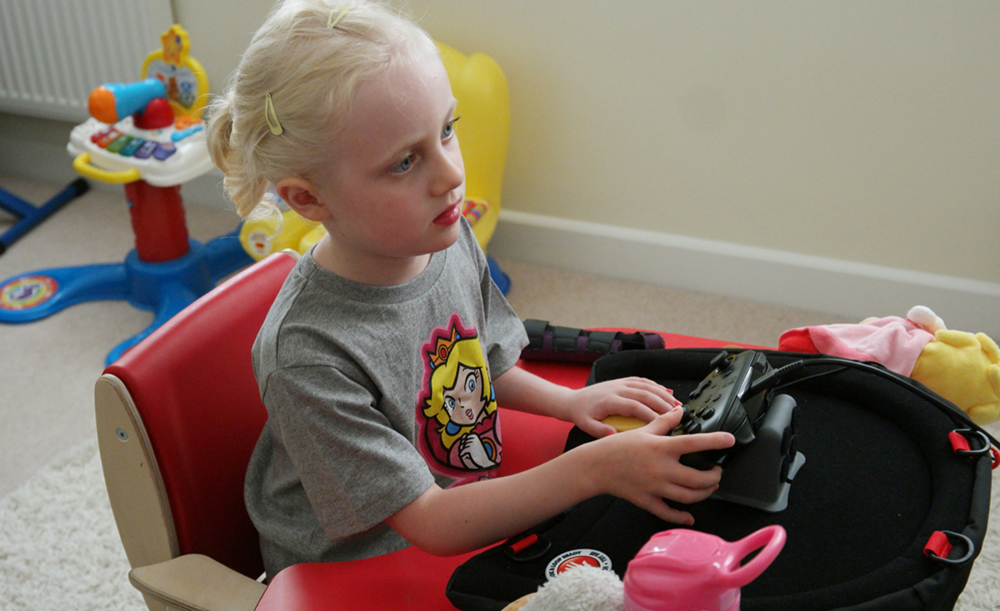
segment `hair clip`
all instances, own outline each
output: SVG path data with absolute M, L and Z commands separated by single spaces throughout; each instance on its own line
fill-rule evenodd
M 280 135 L 283 133 L 283 129 L 279 121 L 275 111 L 270 92 L 265 95 L 265 117 L 271 132 L 274 135 Z
M 328 19 L 327 26 L 329 28 L 335 28 L 341 20 L 345 17 L 349 10 L 348 8 L 344 7 L 338 7 L 333 9 Z

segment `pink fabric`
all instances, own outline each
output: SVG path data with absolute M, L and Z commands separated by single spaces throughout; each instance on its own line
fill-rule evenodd
M 886 317 L 862 324 L 842 324 L 807 327 L 786 332 L 806 331 L 818 352 L 854 360 L 879 362 L 890 370 L 905 376 L 910 376 L 917 359 L 927 344 L 934 339 L 934 335 L 906 319 L 895 317 Z

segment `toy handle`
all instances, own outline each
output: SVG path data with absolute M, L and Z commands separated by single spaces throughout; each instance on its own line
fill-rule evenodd
M 90 163 L 90 153 L 84 152 L 77 156 L 73 161 L 73 168 L 81 175 L 103 182 L 114 184 L 121 184 L 135 182 L 141 179 L 140 171 L 134 168 L 124 171 L 113 171 L 103 170 L 95 166 Z
M 148 78 L 141 81 L 130 83 L 108 83 L 100 86 L 92 91 L 88 99 L 88 109 L 92 117 L 104 123 L 113 124 L 133 114 L 141 111 L 151 101 L 156 98 L 167 98 L 167 91 L 163 83 L 155 78 Z
M 769 566 L 781 551 L 786 541 L 786 531 L 779 525 L 773 525 L 761 529 L 733 544 L 733 555 L 728 565 L 737 567 L 724 576 L 730 587 L 742 587 L 754 580 Z M 741 566 L 740 561 L 748 555 L 764 546 L 754 559 Z

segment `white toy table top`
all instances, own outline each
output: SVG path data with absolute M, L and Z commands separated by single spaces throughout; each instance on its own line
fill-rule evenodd
M 131 182 L 140 179 L 154 186 L 168 187 L 181 184 L 208 172 L 214 167 L 209 156 L 203 122 L 199 121 L 181 129 L 173 126 L 154 130 L 139 129 L 134 124 L 131 116 L 110 125 L 92 118 L 73 128 L 67 150 L 76 160 L 73 165 L 83 174 L 107 182 Z M 80 159 L 85 152 L 90 158 Z M 80 164 L 84 164 L 86 169 L 80 169 Z

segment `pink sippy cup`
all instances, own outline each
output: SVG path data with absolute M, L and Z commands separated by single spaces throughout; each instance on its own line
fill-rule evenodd
M 624 579 L 625 611 L 739 611 L 740 588 L 754 580 L 771 564 L 783 547 L 786 539 L 785 530 L 780 526 L 772 524 L 734 543 L 730 543 L 714 535 L 685 529 L 673 529 L 656 534 L 647 542 L 628 566 Z M 741 561 L 758 548 L 760 553 L 742 566 Z

